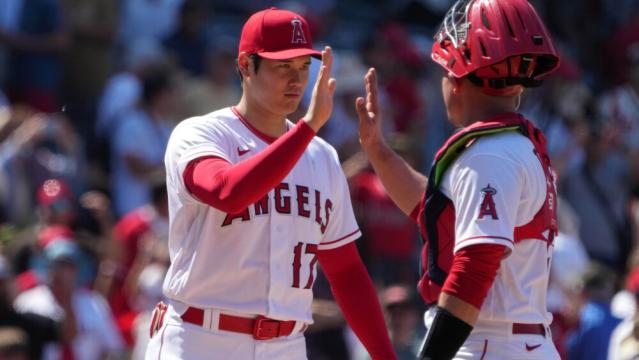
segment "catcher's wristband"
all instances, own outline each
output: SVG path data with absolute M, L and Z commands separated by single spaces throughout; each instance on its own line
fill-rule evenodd
M 418 358 L 422 360 L 448 360 L 452 359 L 468 337 L 474 327 L 456 317 L 446 310 L 437 306 L 434 318 L 428 330 Z

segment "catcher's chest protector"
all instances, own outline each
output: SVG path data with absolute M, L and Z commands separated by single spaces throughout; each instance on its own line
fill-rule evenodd
M 421 269 L 422 276 L 418 285 L 419 291 L 426 304 L 432 304 L 437 302 L 439 294 L 452 264 L 455 241 L 455 210 L 452 202 L 439 189 L 444 173 L 460 154 L 479 137 L 510 131 L 517 131 L 528 138 L 532 143 L 536 154 L 542 166 L 546 179 L 547 189 L 545 201 L 540 209 L 529 223 L 514 229 L 514 242 L 516 243 L 524 239 L 534 239 L 547 242 L 549 247 L 558 231 L 556 212 L 556 197 L 555 181 L 547 151 L 543 134 L 521 115 L 514 115 L 491 121 L 474 123 L 451 136 L 437 153 L 430 172 L 428 184 L 422 203 L 423 215 L 419 220 L 420 232 L 424 245 L 422 250 Z

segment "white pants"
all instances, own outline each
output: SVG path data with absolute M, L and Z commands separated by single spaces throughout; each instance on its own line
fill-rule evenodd
M 535 334 L 512 334 L 512 323 L 482 322 L 478 322 L 473 329 L 469 337 L 459 350 L 454 358 L 456 360 L 558 360 L 561 359 L 552 341 L 550 329 L 546 326 L 546 336 Z M 434 316 L 434 311 L 427 311 L 424 317 L 426 328 L 429 328 Z
M 306 345 L 303 333 L 297 332 L 287 337 L 281 337 L 268 340 L 255 340 L 251 335 L 205 328 L 194 324 L 183 322 L 172 306 L 169 306 L 162 325 L 158 332 L 150 340 L 144 357 L 148 360 L 173 360 L 177 359 L 194 360 L 204 359 L 211 360 L 306 360 Z

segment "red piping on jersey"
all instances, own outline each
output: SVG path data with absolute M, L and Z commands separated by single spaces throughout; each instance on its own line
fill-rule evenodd
M 356 229 L 356 230 L 336 240 L 331 241 L 329 242 L 321 243 L 320 246 L 329 245 L 338 242 L 351 236 L 355 234 L 360 230 L 358 229 Z
M 323 271 L 330 284 L 334 296 L 348 323 L 371 356 L 373 360 L 392 360 L 397 359 L 389 338 L 381 308 L 375 288 L 360 257 L 354 241 L 337 248 L 328 250 L 320 250 L 317 255 Z
M 277 140 L 277 138 L 275 137 L 270 136 L 260 131 L 251 125 L 240 113 L 235 106 L 231 106 L 231 110 L 245 126 L 246 127 L 253 133 L 268 144 L 270 144 Z
M 304 121 L 300 121 L 295 127 L 283 135 L 261 152 L 236 164 L 231 164 L 227 161 L 218 157 L 208 156 L 197 158 L 189 162 L 183 174 L 185 186 L 192 195 L 201 201 L 224 212 L 235 214 L 242 211 L 252 204 L 260 199 L 282 181 L 290 172 L 305 151 L 307 146 L 315 136 L 315 132 Z
M 492 239 L 505 240 L 511 243 L 513 243 L 515 242 L 511 239 L 505 237 L 493 236 L 473 236 L 475 237 L 471 237 L 463 239 L 464 240 L 457 241 L 457 245 L 458 245 L 465 242 L 478 239 Z

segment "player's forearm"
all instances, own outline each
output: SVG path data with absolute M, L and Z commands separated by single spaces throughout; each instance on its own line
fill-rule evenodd
M 429 325 L 425 340 L 419 355 L 419 359 L 451 359 L 468 338 L 480 314 L 480 309 L 489 289 L 492 285 L 505 250 L 504 246 L 496 244 L 479 244 L 463 248 L 456 252 L 450 271 L 443 286 L 437 306 L 434 310 L 432 321 Z
M 489 291 L 492 286 L 506 249 L 504 246 L 496 244 L 478 244 L 463 248 L 456 252 L 452 263 L 450 272 L 443 286 L 438 305 L 469 325 L 474 325 L 479 315 L 480 309 Z
M 410 215 L 419 202 L 425 190 L 428 179 L 423 175 L 415 170 L 402 158 L 398 155 L 384 143 L 380 143 L 373 146 L 368 146 L 365 150 L 374 169 L 383 184 L 386 191 L 395 204 L 407 215 Z
M 197 159 L 191 162 L 185 171 L 184 176 L 185 183 L 190 192 L 202 201 L 222 211 L 230 213 L 237 213 L 261 198 L 283 180 L 296 164 L 315 135 L 314 131 L 301 121 L 290 131 L 285 134 L 264 150 L 253 157 L 233 165 L 219 158 Z
M 439 298 L 438 305 L 442 308 L 447 310 L 453 315 L 468 324 L 472 326 L 476 323 L 480 312 L 480 310 L 474 306 L 464 301 L 453 295 L 442 292 Z

